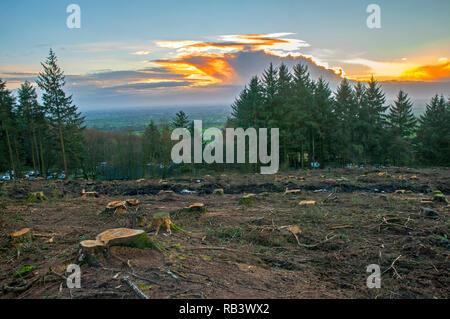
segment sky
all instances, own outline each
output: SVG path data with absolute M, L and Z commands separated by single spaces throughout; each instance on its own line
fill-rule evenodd
M 145 0 L 116 1 L 112 0 L 51 0 L 45 1 L 19 0 L 2 3 L 0 14 L 0 78 L 7 81 L 8 89 L 17 89 L 25 80 L 34 81 L 50 48 L 54 50 L 67 77 L 67 91 L 74 95 L 74 100 L 82 110 L 143 106 L 205 105 L 230 104 L 252 75 L 260 75 L 270 62 L 277 64 L 284 63 L 291 67 L 298 62 L 307 64 L 313 76 L 327 78 L 333 88 L 344 77 L 353 80 L 367 81 L 373 75 L 392 97 L 399 88 L 407 90 L 415 100 L 425 99 L 436 93 L 450 95 L 450 18 L 450 0 L 379 0 L 313 1 L 291 0 L 266 1 L 242 0 L 167 0 L 163 1 Z M 66 22 L 70 14 L 65 11 L 70 4 L 77 4 L 80 8 L 81 28 L 68 28 Z M 377 4 L 380 9 L 380 28 L 369 28 L 366 21 L 372 13 L 366 11 L 369 4 Z

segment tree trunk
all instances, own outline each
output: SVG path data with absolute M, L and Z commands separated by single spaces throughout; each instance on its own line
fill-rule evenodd
M 6 125 L 2 124 L 3 127 L 5 132 L 7 143 L 9 155 L 10 161 L 10 170 L 15 171 L 13 155 L 12 147 L 11 144 L 8 129 L 4 126 Z
M 58 126 L 60 142 L 63 159 L 64 168 L 65 178 L 67 178 L 68 174 L 67 163 L 65 150 L 63 134 L 62 127 L 62 123 L 59 111 L 59 106 L 58 109 L 57 113 L 58 119 Z

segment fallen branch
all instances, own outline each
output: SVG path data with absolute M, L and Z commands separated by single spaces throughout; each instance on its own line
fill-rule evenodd
M 129 285 L 138 296 L 142 299 L 149 299 L 149 297 L 143 292 L 139 288 L 135 283 L 130 280 L 128 276 L 124 276 L 122 279 L 123 281 Z
M 322 241 L 318 243 L 314 244 L 303 244 L 298 241 L 297 242 L 299 246 L 307 248 L 313 248 L 323 244 L 330 241 L 338 236 L 339 235 L 335 235 L 329 238 L 328 239 L 328 234 L 325 239 Z
M 240 250 L 228 248 L 226 247 L 208 246 L 203 246 L 201 247 L 187 247 L 184 249 L 191 250 L 223 250 L 235 252 L 240 251 Z
M 393 269 L 395 273 L 398 277 L 398 278 L 402 278 L 401 277 L 398 273 L 394 266 L 397 261 L 403 256 L 401 255 L 400 255 L 391 263 L 390 267 L 385 270 L 382 274 L 383 274 L 390 270 L 391 269 Z
M 341 229 L 349 228 L 353 228 L 353 226 L 351 225 L 338 225 L 336 226 L 332 226 L 328 229 L 332 230 Z

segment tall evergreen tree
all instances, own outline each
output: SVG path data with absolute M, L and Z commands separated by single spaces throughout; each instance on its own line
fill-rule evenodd
M 161 144 L 162 144 L 160 132 L 152 119 L 144 132 L 142 141 L 143 157 L 143 164 L 145 165 L 149 163 L 156 163 L 160 160 L 161 156 Z
M 18 121 L 18 125 L 21 131 L 26 133 L 22 137 L 21 141 L 23 145 L 25 153 L 24 155 L 28 162 L 31 162 L 32 166 L 35 171 L 39 170 L 44 173 L 44 153 L 42 137 L 46 127 L 46 121 L 44 108 L 38 104 L 36 90 L 27 80 L 18 90 L 18 105 L 16 110 Z
M 450 166 L 450 101 L 445 102 L 445 97 L 436 95 L 432 98 L 430 103 L 427 104 L 425 113 L 420 116 L 419 121 L 419 126 L 417 134 L 418 145 L 418 149 L 424 163 L 432 165 L 437 165 Z
M 319 79 L 314 87 L 313 102 L 313 108 L 315 112 L 314 120 L 315 120 L 317 127 L 317 145 L 315 148 L 318 150 L 316 159 L 323 165 L 324 163 L 333 161 L 332 155 L 337 141 L 334 133 L 336 122 L 332 106 L 333 104 L 331 94 L 332 94 L 328 84 L 321 77 Z
M 366 92 L 366 104 L 368 116 L 368 120 L 366 128 L 367 132 L 364 148 L 366 153 L 373 163 L 383 163 L 387 155 L 384 147 L 387 137 L 385 133 L 386 123 L 386 115 L 385 113 L 388 107 L 385 104 L 385 95 L 383 92 L 381 87 L 376 80 L 372 77 L 368 84 Z
M 51 49 L 49 55 L 45 62 L 41 64 L 44 70 L 39 75 L 37 83 L 44 92 L 42 98 L 50 124 L 56 131 L 56 136 L 58 137 L 65 174 L 68 176 L 68 165 L 67 154 L 69 154 L 73 162 L 71 166 L 75 168 L 80 164 L 83 144 L 83 137 L 82 132 L 84 119 L 78 111 L 78 108 L 72 102 L 72 96 L 67 96 L 63 89 L 65 83 L 65 78 L 64 73 L 57 63 L 57 57 Z
M 11 91 L 6 88 L 6 83 L 0 79 L 0 118 L 1 140 L 4 146 L 3 149 L 4 149 L 3 154 L 8 154 L 9 161 L 6 164 L 5 162 L 1 163 L 4 167 L 8 167 L 9 171 L 14 171 L 15 173 L 18 166 L 18 160 L 16 154 L 14 150 L 13 139 L 13 135 L 12 133 L 14 129 L 15 119 L 14 115 L 15 99 L 12 94 Z
M 170 126 L 172 129 L 179 128 L 189 128 L 190 123 L 187 114 L 183 111 L 178 111 L 170 124 Z
M 391 129 L 395 134 L 405 138 L 411 137 L 415 130 L 417 124 L 417 120 L 413 113 L 413 105 L 408 97 L 408 94 L 401 90 L 400 90 L 395 101 L 393 106 L 390 107 L 387 117 L 388 122 Z
M 389 140 L 385 142 L 386 146 L 388 150 L 389 158 L 396 165 L 404 165 L 413 162 L 413 150 L 412 139 L 417 125 L 417 121 L 413 113 L 413 105 L 409 99 L 407 94 L 400 89 L 396 100 L 389 110 L 387 117 L 389 129 L 388 132 Z
M 353 143 L 357 136 L 356 131 L 356 125 L 358 118 L 358 105 L 355 96 L 354 90 L 347 79 L 343 79 L 338 87 L 336 91 L 334 102 L 334 110 L 337 121 L 336 131 L 338 151 L 335 158 L 342 164 L 353 162 L 357 159 L 356 153 L 359 151 L 354 149 L 354 145 Z
M 292 96 L 290 98 L 290 106 L 292 109 L 292 115 L 287 120 L 289 123 L 289 130 L 293 147 L 298 152 L 300 159 L 300 163 L 303 168 L 304 162 L 305 154 L 308 154 L 308 158 L 311 159 L 313 151 L 311 147 L 311 131 L 312 115 L 311 111 L 313 106 L 313 86 L 308 69 L 305 65 L 299 64 L 294 66 L 293 71 Z

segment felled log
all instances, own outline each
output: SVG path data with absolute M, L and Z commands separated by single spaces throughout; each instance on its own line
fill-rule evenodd
M 289 190 L 286 188 L 284 195 L 300 194 L 301 193 L 301 189 L 297 189 Z
M 316 201 L 312 200 L 303 200 L 299 202 L 300 207 L 301 206 L 310 205 L 316 205 Z
M 92 197 L 98 198 L 99 196 L 99 194 L 98 193 L 94 191 L 86 192 L 85 189 L 82 189 L 82 194 L 81 198 L 85 198 Z

